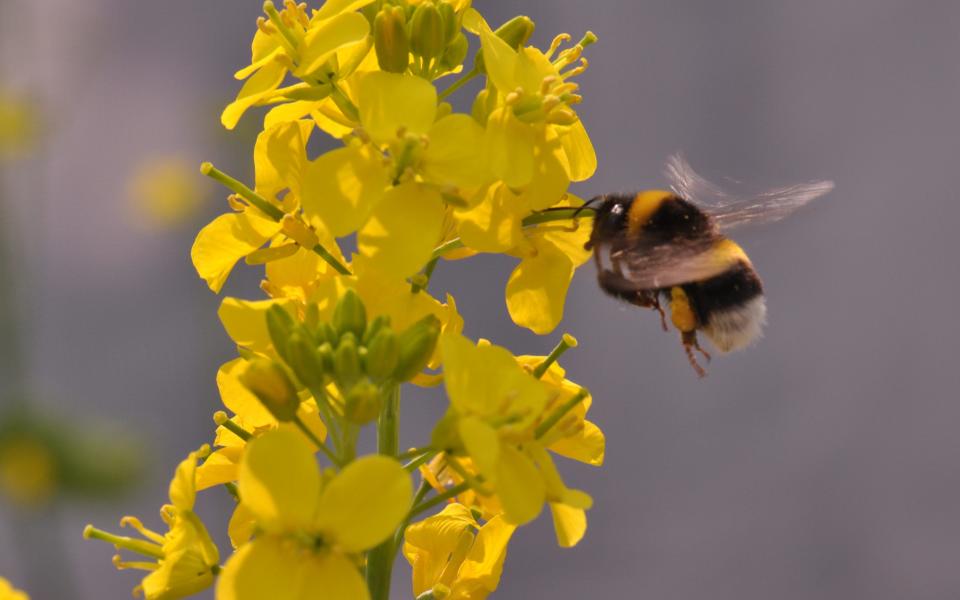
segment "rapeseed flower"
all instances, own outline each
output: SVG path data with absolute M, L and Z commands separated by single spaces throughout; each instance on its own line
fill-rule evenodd
M 498 515 L 480 525 L 468 507 L 458 503 L 446 505 L 441 513 L 409 526 L 405 532 L 403 553 L 413 569 L 413 594 L 417 596 L 433 590 L 434 597 L 448 600 L 483 600 L 497 588 L 506 556 L 508 543 L 516 528 Z
M 29 600 L 29 596 L 24 592 L 14 588 L 10 582 L 4 578 L 0 576 L 0 600 Z
M 215 575 L 220 571 L 218 550 L 201 521 L 193 511 L 197 490 L 196 480 L 197 462 L 210 451 L 206 447 L 191 453 L 177 468 L 168 490 L 170 503 L 161 508 L 161 517 L 168 526 L 168 532 L 162 535 L 147 528 L 135 517 L 123 517 L 120 526 L 131 526 L 146 539 L 142 540 L 109 534 L 87 525 L 84 536 L 113 544 L 118 550 L 123 549 L 140 554 L 152 560 L 140 561 L 123 561 L 118 553 L 113 559 L 117 569 L 138 569 L 150 572 L 134 590 L 135 595 L 142 594 L 148 600 L 172 600 L 196 593 L 212 585 Z
M 410 478 L 399 463 L 387 457 L 371 456 L 359 458 L 335 475 L 321 474 L 310 448 L 301 438 L 289 432 L 278 431 L 266 434 L 250 443 L 241 464 L 238 485 L 241 502 L 254 518 L 261 533 L 238 549 L 225 566 L 217 585 L 217 597 L 223 600 L 274 598 L 280 600 L 307 598 L 322 590 L 327 597 L 349 600 L 364 600 L 370 596 L 357 565 L 355 556 L 390 537 L 410 508 L 412 493 Z

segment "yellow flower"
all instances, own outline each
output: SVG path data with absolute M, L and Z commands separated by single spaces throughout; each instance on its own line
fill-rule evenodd
M 118 550 L 125 549 L 153 559 L 152 561 L 122 561 L 119 555 L 114 557 L 114 564 L 119 569 L 138 569 L 150 572 L 134 590 L 135 594 L 142 593 L 147 600 L 172 600 L 189 596 L 209 587 L 219 569 L 219 553 L 202 522 L 193 511 L 197 491 L 196 482 L 197 460 L 208 453 L 209 449 L 205 447 L 191 454 L 179 464 L 169 487 L 170 503 L 161 509 L 161 516 L 170 529 L 163 535 L 145 528 L 138 518 L 128 516 L 121 519 L 121 526 L 130 526 L 137 530 L 146 540 L 115 536 L 88 526 L 84 532 L 85 537 L 113 543 Z
M 421 268 L 441 240 L 446 210 L 443 195 L 460 198 L 464 203 L 489 177 L 482 156 L 482 127 L 467 115 L 447 115 L 438 119 L 437 94 L 433 84 L 414 75 L 374 72 L 359 76 L 356 94 L 360 125 L 369 141 L 352 140 L 347 146 L 324 154 L 307 166 L 302 184 L 304 214 L 339 238 L 358 231 L 359 250 L 385 270 L 404 276 L 411 275 Z
M 20 157 L 28 152 L 34 145 L 38 136 L 39 122 L 39 116 L 33 104 L 26 98 L 13 93 L 8 90 L 0 90 L 0 159 Z
M 232 195 L 231 202 L 237 211 L 219 216 L 199 232 L 191 251 L 191 257 L 196 271 L 214 292 L 220 291 L 237 261 L 245 257 L 254 262 L 266 262 L 290 256 L 300 250 L 292 236 L 280 235 L 283 228 L 280 217 L 295 210 L 300 190 L 297 183 L 306 160 L 305 148 L 313 125 L 309 120 L 281 124 L 264 131 L 257 138 L 254 155 L 257 193 L 273 214 L 268 214 Z M 287 251 L 275 247 L 256 252 L 269 240 L 275 238 Z M 289 192 L 281 199 L 277 196 L 289 187 Z M 331 247 L 330 240 L 324 240 L 324 247 Z
M 253 517 L 262 533 L 241 547 L 228 561 L 217 584 L 217 597 L 223 600 L 235 600 L 271 598 L 282 600 L 312 598 L 321 589 L 326 597 L 347 600 L 366 600 L 370 595 L 355 562 L 355 555 L 377 545 L 392 535 L 409 510 L 412 498 L 410 477 L 397 461 L 381 456 L 369 456 L 356 460 L 332 477 L 322 477 L 311 449 L 300 437 L 290 432 L 276 431 L 261 436 L 249 444 L 241 464 L 238 485 L 242 503 Z
M 587 63 L 581 56 L 585 44 L 596 40 L 590 33 L 584 41 L 555 55 L 563 42 L 570 39 L 568 35 L 557 36 L 547 53 L 528 46 L 516 50 L 495 34 L 476 10 L 468 9 L 464 15 L 464 25 L 480 37 L 487 77 L 500 95 L 488 114 L 487 127 L 487 141 L 494 172 L 512 186 L 521 186 L 533 180 L 542 181 L 547 173 L 557 173 L 560 166 L 571 181 L 579 181 L 589 178 L 596 169 L 596 155 L 586 131 L 572 107 L 581 101 L 577 85 L 570 80 L 584 71 Z M 551 147 L 547 150 L 536 148 L 545 144 Z M 578 61 L 580 66 L 569 68 Z
M 236 73 L 235 78 L 246 80 L 236 98 L 222 113 L 221 122 L 228 129 L 234 128 L 246 110 L 254 106 L 282 102 L 309 100 L 314 103 L 324 101 L 332 92 L 336 79 L 348 76 L 370 51 L 369 23 L 362 15 L 354 11 L 372 0 L 332 0 L 308 16 L 304 5 L 287 0 L 283 11 L 277 12 L 272 3 L 266 7 L 270 20 L 260 19 L 252 45 L 251 64 Z M 278 89 L 290 72 L 305 82 L 282 89 Z M 319 107 L 316 104 L 295 108 L 298 119 Z
M 457 503 L 447 505 L 442 512 L 406 528 L 403 552 L 413 569 L 413 592 L 415 597 L 432 590 L 445 600 L 482 600 L 495 590 L 499 582 L 509 540 L 516 528 L 497 516 L 480 525 L 466 506 Z
M 16 589 L 11 585 L 9 581 L 2 577 L 0 577 L 0 600 L 29 600 L 29 596 L 24 592 Z
M 593 503 L 588 495 L 565 486 L 547 450 L 557 448 L 559 453 L 593 464 L 603 462 L 603 435 L 583 418 L 589 403 L 589 394 L 562 377 L 563 370 L 553 365 L 546 380 L 539 380 L 531 374 L 533 357 L 515 357 L 505 349 L 487 344 L 475 346 L 463 337 L 451 335 L 442 340 L 445 380 L 452 410 L 435 431 L 434 444 L 455 452 L 430 466 L 431 484 L 446 487 L 466 481 L 472 484 L 480 498 L 461 497 L 462 502 L 476 502 L 489 515 L 501 510 L 509 523 L 523 524 L 537 517 L 545 501 L 549 503 L 554 519 L 558 542 L 562 546 L 574 546 L 582 537 L 586 528 L 585 510 Z M 469 462 L 459 459 L 458 445 L 469 458 Z M 482 496 L 495 494 L 499 507 Z
M 134 203 L 139 214 L 147 219 L 149 225 L 162 228 L 167 228 L 180 224 L 194 215 L 200 206 L 204 194 L 197 182 L 195 170 L 181 157 L 153 157 L 138 165 L 129 184 L 129 196 Z
M 0 490 L 16 503 L 25 507 L 35 507 L 43 504 L 52 499 L 57 490 L 60 466 L 52 447 L 41 438 L 24 433 L 20 434 L 15 433 L 0 442 Z

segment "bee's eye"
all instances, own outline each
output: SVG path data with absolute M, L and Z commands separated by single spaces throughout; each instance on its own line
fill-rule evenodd
M 623 213 L 623 205 L 621 204 L 615 204 L 611 209 L 611 213 L 615 215 L 618 215 Z

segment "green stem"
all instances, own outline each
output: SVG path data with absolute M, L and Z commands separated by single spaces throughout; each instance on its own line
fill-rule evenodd
M 538 425 L 535 431 L 535 437 L 538 439 L 542 437 L 562 418 L 572 409 L 584 400 L 589 393 L 586 389 L 582 388 L 579 392 L 565 403 L 556 409 L 548 418 Z
M 471 487 L 470 482 L 464 482 L 426 501 L 414 506 L 411 510 L 408 519 L 414 517 L 470 489 Z
M 439 99 L 443 100 L 456 91 L 480 74 L 480 73 L 477 69 L 473 69 L 451 85 L 439 94 Z
M 412 519 L 413 515 L 409 513 L 395 533 L 393 539 L 394 557 L 401 546 L 406 529 Z M 430 484 L 425 480 L 421 478 L 421 482 L 414 496 L 412 504 L 414 506 L 418 505 L 426 496 L 431 489 Z
M 327 447 L 325 443 L 316 436 L 296 414 L 293 419 L 294 424 L 303 432 L 305 436 L 319 448 L 336 467 L 341 467 L 342 465 L 340 459 Z
M 377 423 L 377 443 L 378 453 L 385 456 L 396 457 L 398 453 L 399 443 L 399 385 L 391 385 L 384 390 L 382 397 L 382 403 L 379 417 Z M 394 540 L 390 538 L 368 552 L 366 571 L 366 581 L 370 594 L 371 600 L 389 600 L 390 584 L 394 559 Z
M 269 218 L 278 223 L 282 221 L 285 215 L 283 211 L 241 182 L 221 171 L 207 161 L 201 164 L 201 173 L 215 180 L 243 198 Z M 320 256 L 338 272 L 344 275 L 351 275 L 350 271 L 343 265 L 328 251 L 318 242 L 311 250 Z

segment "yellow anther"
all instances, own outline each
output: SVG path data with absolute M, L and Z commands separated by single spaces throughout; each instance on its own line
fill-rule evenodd
M 550 59 L 554 53 L 558 50 L 561 45 L 571 39 L 570 35 L 566 33 L 563 33 L 556 36 L 553 40 L 546 54 L 546 58 Z
M 281 222 L 283 232 L 289 237 L 294 240 L 304 248 L 311 249 L 319 243 L 319 239 L 315 233 L 304 223 L 292 215 L 285 215 Z
M 540 87 L 540 94 L 543 95 L 547 94 L 555 84 L 559 82 L 559 77 L 555 75 L 550 75 L 543 78 Z
M 581 74 L 589 67 L 589 61 L 585 58 L 581 58 L 579 66 L 573 68 L 562 74 L 565 79 L 568 79 L 579 76 Z
M 231 209 L 237 212 L 243 212 L 249 206 L 238 194 L 232 194 L 227 197 L 227 202 Z
M 548 123 L 560 125 L 574 125 L 578 120 L 577 115 L 572 111 L 564 109 L 556 109 L 549 114 L 546 120 Z

